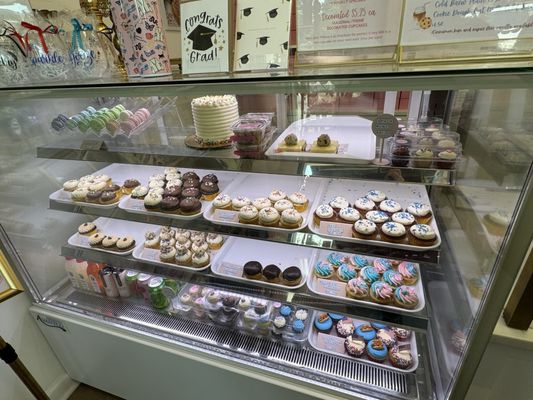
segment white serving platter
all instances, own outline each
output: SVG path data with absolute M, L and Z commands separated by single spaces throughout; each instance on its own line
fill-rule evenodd
M 419 265 L 415 263 L 419 272 L 419 279 L 415 285 L 408 285 L 414 288 L 419 300 L 417 307 L 413 309 L 402 308 L 394 305 L 385 305 L 374 302 L 369 299 L 365 300 L 352 299 L 345 294 L 346 283 L 339 280 L 334 277 L 327 279 L 321 279 L 316 277 L 313 272 L 313 268 L 318 261 L 325 260 L 328 254 L 333 252 L 330 250 L 318 250 L 315 254 L 315 258 L 310 265 L 307 284 L 310 291 L 320 296 L 329 298 L 346 303 L 354 303 L 368 305 L 378 308 L 388 310 L 412 313 L 421 311 L 425 306 L 425 301 Z M 371 264 L 377 257 L 367 257 Z M 346 256 L 350 256 L 350 254 L 336 252 Z
M 241 174 L 241 177 L 236 180 L 220 193 L 229 195 L 232 198 L 239 196 L 245 196 L 253 200 L 260 197 L 268 197 L 271 191 L 278 189 L 282 190 L 289 196 L 293 193 L 298 191 L 306 195 L 308 199 L 308 205 L 305 211 L 301 213 L 303 220 L 301 225 L 297 228 L 291 229 L 279 227 L 271 227 L 253 224 L 244 224 L 239 222 L 238 217 L 238 211 L 226 210 L 218 210 L 211 205 L 207 207 L 203 214 L 205 219 L 210 221 L 214 224 L 267 231 L 280 232 L 295 232 L 304 229 L 312 218 L 312 210 L 317 207 L 318 194 L 322 191 L 325 180 L 321 178 L 264 174 Z
M 420 184 L 392 183 L 386 182 L 353 180 L 331 179 L 325 186 L 317 200 L 316 205 L 327 204 L 336 196 L 341 196 L 346 198 L 352 205 L 357 198 L 365 196 L 367 192 L 374 189 L 382 191 L 386 194 L 389 199 L 393 199 L 397 201 L 405 208 L 412 202 L 419 202 L 430 205 L 430 201 L 425 186 Z M 429 224 L 435 231 L 437 235 L 437 239 L 434 245 L 428 246 L 416 246 L 406 243 L 394 243 L 378 240 L 369 240 L 356 238 L 352 237 L 350 224 L 329 223 L 317 225 L 312 217 L 309 219 L 309 228 L 312 232 L 322 236 L 342 241 L 374 245 L 376 246 L 411 250 L 414 251 L 425 251 L 439 248 L 441 241 L 441 236 L 434 217 L 432 219 Z M 339 235 L 339 226 L 346 226 L 350 227 L 345 229 L 345 233 Z M 314 213 L 316 207 L 310 211 Z
M 309 344 L 316 350 L 355 361 L 391 370 L 402 373 L 407 373 L 414 372 L 418 366 L 418 355 L 415 334 L 412 330 L 411 335 L 409 340 L 399 342 L 400 345 L 410 345 L 411 353 L 413 357 L 413 365 L 407 369 L 401 369 L 393 366 L 388 359 L 381 363 L 372 361 L 366 358 L 366 354 L 359 358 L 348 355 L 344 348 L 344 342 L 345 338 L 338 336 L 334 325 L 329 334 L 319 333 L 314 326 L 314 321 L 321 312 L 315 310 L 312 315 L 312 323 L 313 325 L 309 333 L 308 340 Z M 370 322 L 353 318 L 352 317 L 353 322 L 356 327 L 361 324 L 368 323 Z M 321 340 L 318 335 L 325 335 L 327 340 Z
M 129 195 L 123 197 L 119 203 L 119 208 L 131 213 L 138 214 L 161 216 L 173 219 L 184 220 L 192 220 L 202 217 L 202 213 L 209 207 L 211 201 L 201 200 L 202 206 L 201 211 L 196 214 L 190 215 L 183 215 L 172 213 L 168 213 L 160 211 L 155 211 L 147 210 L 144 206 L 144 200 L 134 199 Z M 233 172 L 196 169 L 182 169 L 181 173 L 192 171 L 196 172 L 200 177 L 200 178 L 208 174 L 215 174 L 219 180 L 218 184 L 221 191 L 228 187 L 238 176 L 238 173 Z M 164 173 L 165 167 L 143 166 L 142 170 L 138 171 L 137 175 L 135 175 L 135 179 L 139 180 L 145 187 L 148 183 L 150 176 Z
M 135 241 L 135 247 L 127 251 L 122 252 L 104 249 L 100 247 L 91 247 L 89 244 L 89 236 L 81 235 L 77 232 L 68 239 L 68 244 L 74 246 L 86 249 L 96 250 L 106 253 L 117 255 L 128 255 L 133 253 L 136 247 L 143 245 L 145 231 L 150 225 L 141 223 L 122 220 L 117 220 L 101 217 L 93 221 L 97 227 L 99 232 L 108 235 L 112 235 L 120 237 L 127 236 L 133 237 Z
M 173 267 L 184 270 L 197 272 L 207 270 L 218 256 L 222 248 L 226 245 L 227 237 L 224 237 L 224 242 L 220 250 L 208 250 L 210 257 L 210 263 L 203 267 L 198 268 L 190 266 L 180 265 L 176 263 L 169 263 L 161 261 L 159 257 L 160 251 L 159 249 L 146 248 L 143 244 L 135 248 L 132 255 L 135 258 L 142 261 L 167 267 Z M 161 227 L 156 225 L 148 225 L 147 231 L 154 231 L 158 236 L 161 231 Z M 143 236 L 144 234 L 146 231 L 143 232 Z
M 337 163 L 369 163 L 375 158 L 376 144 L 376 138 L 371 129 L 372 121 L 356 116 L 316 116 L 294 122 L 283 132 L 267 150 L 265 154 L 269 159 L 288 160 L 297 160 L 316 162 L 329 162 L 333 160 Z M 339 141 L 339 150 L 336 154 L 316 153 L 309 152 L 312 144 L 320 134 L 329 134 L 331 140 Z M 295 134 L 298 138 L 306 141 L 306 151 L 296 152 L 278 152 L 278 147 L 291 132 Z
M 215 259 L 211 262 L 211 271 L 215 274 L 231 280 L 239 281 L 243 281 L 249 284 L 261 286 L 269 288 L 280 288 L 286 290 L 292 290 L 297 289 L 305 285 L 309 271 L 310 262 L 314 257 L 315 250 L 306 247 L 260 241 L 249 239 L 231 237 L 225 244 Z M 249 261 L 259 261 L 264 267 L 270 264 L 276 264 L 282 271 L 287 267 L 292 266 L 296 266 L 300 268 L 302 275 L 300 283 L 295 286 L 289 286 L 278 283 L 270 283 L 265 281 L 248 279 L 243 276 L 243 265 Z

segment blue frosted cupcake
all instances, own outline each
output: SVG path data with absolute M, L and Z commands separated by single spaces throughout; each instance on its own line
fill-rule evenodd
M 383 324 L 384 323 L 375 322 L 371 322 L 371 326 L 375 329 L 378 330 L 383 329 L 387 329 L 387 325 Z
M 360 272 L 360 277 L 362 278 L 370 285 L 380 279 L 380 275 L 378 271 L 372 266 L 367 266 L 363 268 L 362 268 Z
M 344 262 L 344 258 L 341 254 L 337 253 L 331 253 L 327 256 L 327 260 L 335 269 L 341 266 Z
M 333 321 L 335 324 L 344 318 L 344 315 L 333 313 L 328 313 L 328 314 Z
M 334 272 L 334 270 L 331 264 L 322 261 L 318 261 L 315 265 L 313 272 L 316 277 L 322 279 L 328 279 L 332 277 Z
M 382 340 L 378 339 L 374 339 L 369 342 L 366 347 L 368 358 L 376 362 L 380 363 L 384 362 L 387 358 L 388 354 L 388 350 L 386 345 L 384 344 Z
M 329 315 L 326 313 L 322 313 L 317 316 L 317 317 L 314 322 L 314 325 L 316 329 L 320 332 L 325 333 L 329 333 L 331 330 L 333 326 L 333 322 Z
M 372 326 L 368 324 L 362 324 L 357 326 L 355 330 L 355 334 L 361 337 L 366 341 L 368 341 L 373 340 L 376 336 L 376 332 Z
M 383 275 L 383 281 L 390 285 L 391 287 L 395 288 L 401 286 L 403 283 L 403 275 L 398 272 L 394 270 L 387 270 Z
M 293 324 L 292 328 L 295 333 L 301 333 L 303 332 L 305 328 L 305 324 L 302 320 L 296 319 L 293 323 Z
M 353 255 L 348 258 L 349 263 L 358 271 L 359 271 L 364 267 L 370 265 L 370 264 L 367 258 L 363 256 L 359 255 Z
M 351 265 L 347 264 L 342 264 L 337 270 L 337 276 L 340 281 L 346 282 L 357 277 L 357 271 Z

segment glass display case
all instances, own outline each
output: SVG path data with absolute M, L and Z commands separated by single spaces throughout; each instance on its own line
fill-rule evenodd
M 33 314 L 71 376 L 128 398 L 136 397 L 80 373 L 89 361 L 76 355 L 84 349 L 65 344 L 82 338 L 65 320 L 147 343 L 158 340 L 205 363 L 320 398 L 463 399 L 531 241 L 531 191 L 533 75 L 525 69 L 489 70 L 484 71 L 353 73 L 333 70 L 307 71 L 303 74 L 241 74 L 237 76 L 12 88 L 1 89 L 0 216 L 3 252 L 17 268 L 34 300 Z M 397 116 L 399 129 L 381 143 L 372 132 L 372 121 L 383 112 Z M 135 375 L 128 389 L 135 390 L 140 382 L 153 379 Z M 111 348 L 94 348 L 92 354 L 114 355 Z

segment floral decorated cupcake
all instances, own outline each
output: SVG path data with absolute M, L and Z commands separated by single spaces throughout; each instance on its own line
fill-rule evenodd
M 357 277 L 357 278 L 349 280 L 346 286 L 346 293 L 347 297 L 359 300 L 362 300 L 367 298 L 369 290 L 369 286 L 367 282 L 361 277 Z

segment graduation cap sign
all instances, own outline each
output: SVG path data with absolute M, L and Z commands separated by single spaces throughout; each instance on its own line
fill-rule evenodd
M 209 49 L 213 46 L 212 37 L 216 32 L 216 31 L 212 29 L 200 24 L 195 27 L 187 37 L 189 39 L 193 42 L 192 46 L 194 50 L 200 51 L 204 51 Z
M 253 7 L 246 7 L 248 8 L 241 9 L 240 12 L 240 17 L 244 16 L 247 17 L 251 15 Z
M 241 40 L 242 36 L 246 35 L 242 32 L 237 32 L 237 40 Z
M 241 64 L 247 64 L 249 61 L 249 54 L 247 54 L 245 55 L 240 57 L 239 60 Z
M 265 46 L 268 42 L 269 36 L 264 36 L 257 38 L 259 45 Z
M 272 18 L 272 19 L 277 17 L 278 15 L 278 8 L 274 8 L 266 13 L 267 15 L 267 19 Z

